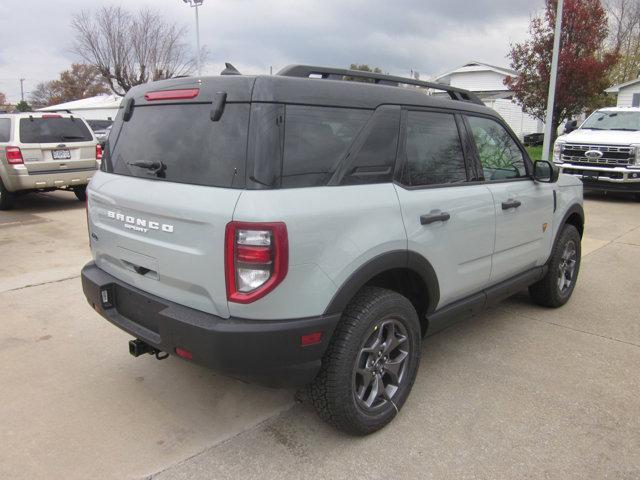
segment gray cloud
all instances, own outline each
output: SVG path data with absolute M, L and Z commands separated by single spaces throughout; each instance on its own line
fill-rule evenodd
M 231 61 L 244 73 L 266 73 L 271 65 L 275 71 L 290 63 L 307 63 L 345 67 L 354 62 L 378 66 L 391 73 L 405 75 L 412 69 L 419 71 L 424 78 L 472 59 L 507 65 L 506 55 L 510 43 L 526 38 L 530 16 L 543 8 L 543 0 L 401 0 L 389 1 L 341 0 L 206 0 L 200 11 L 202 41 L 211 52 L 204 73 L 219 73 L 224 61 Z M 19 99 L 19 78 L 24 76 L 26 89 L 30 90 L 37 82 L 54 78 L 75 59 L 68 50 L 72 37 L 70 18 L 79 6 L 95 8 L 103 4 L 98 2 L 84 3 L 68 0 L 4 0 L 0 8 L 0 17 L 5 25 L 21 25 L 28 28 L 6 30 L 0 43 L 0 88 L 13 100 Z M 128 7 L 154 6 L 172 19 L 189 27 L 188 41 L 194 43 L 193 11 L 179 0 L 156 2 L 145 0 L 104 2 Z

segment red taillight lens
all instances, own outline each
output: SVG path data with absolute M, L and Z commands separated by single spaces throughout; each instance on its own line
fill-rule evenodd
M 62 116 L 58 114 L 43 114 L 41 118 L 62 118 Z
M 102 148 L 100 144 L 97 144 L 96 147 L 96 160 L 101 160 L 102 158 L 102 152 L 103 154 Z
M 231 222 L 226 226 L 225 251 L 225 272 L 228 300 L 237 303 L 250 303 L 264 296 L 275 288 L 285 278 L 288 268 L 288 240 L 286 226 L 283 222 L 265 223 Z
M 193 89 L 182 89 L 159 91 L 154 91 L 145 93 L 145 98 L 147 101 L 164 100 L 191 99 L 196 97 L 199 93 L 199 88 Z
M 6 147 L 6 158 L 8 163 L 14 165 L 19 164 L 23 164 L 23 158 L 19 147 Z

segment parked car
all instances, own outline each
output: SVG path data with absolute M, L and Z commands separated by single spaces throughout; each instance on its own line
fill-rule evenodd
M 598 110 L 591 115 L 576 129 L 558 138 L 554 146 L 553 159 L 562 172 L 582 180 L 585 190 L 596 190 L 608 192 L 625 192 L 634 194 L 636 200 L 640 201 L 640 107 L 611 107 Z
M 97 140 L 103 148 L 107 139 L 112 126 L 113 122 L 112 120 L 87 120 L 87 122 L 91 128 Z
M 544 133 L 531 133 L 533 134 L 528 134 L 523 136 L 523 142 L 525 146 L 538 146 L 543 145 L 544 141 Z
M 102 150 L 86 122 L 82 119 L 69 114 L 35 113 L 0 114 L 0 211 L 11 208 L 17 195 L 37 191 L 66 190 L 74 192 L 78 199 L 84 201 L 86 197 L 86 186 L 99 166 Z
M 470 92 L 443 85 L 372 73 L 318 67 L 290 66 L 274 76 L 227 76 L 175 79 L 136 86 L 128 92 L 113 127 L 100 172 L 95 175 L 88 190 L 88 223 L 93 260 L 82 269 L 83 290 L 90 305 L 102 316 L 134 337 L 128 346 L 134 357 L 148 352 L 162 358 L 169 354 L 222 371 L 227 375 L 272 386 L 307 386 L 308 396 L 322 418 L 350 434 L 367 434 L 383 427 L 400 411 L 412 388 L 420 360 L 423 337 L 528 287 L 534 302 L 556 308 L 568 302 L 577 282 L 584 219 L 581 181 L 562 175 L 548 162 L 533 162 L 502 118 Z M 402 83 L 445 91 L 449 99 L 424 94 L 417 89 L 399 88 Z M 378 84 L 342 80 L 349 77 L 372 79 Z

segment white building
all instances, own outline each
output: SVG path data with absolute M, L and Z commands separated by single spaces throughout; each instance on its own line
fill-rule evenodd
M 605 90 L 605 92 L 617 94 L 617 107 L 640 107 L 640 78 L 637 79 L 613 86 Z
M 521 139 L 526 134 L 543 132 L 544 126 L 543 122 L 523 112 L 522 107 L 516 103 L 513 92 L 503 83 L 507 77 L 515 77 L 517 72 L 507 68 L 495 66 L 475 61 L 471 61 L 461 66 L 432 78 L 433 81 L 468 90 L 475 92 L 487 106 L 495 110 L 502 116 L 512 129 Z
M 82 99 L 42 108 L 37 111 L 68 111 L 73 114 L 86 120 L 114 120 L 123 97 L 115 95 L 98 95 L 98 96 Z

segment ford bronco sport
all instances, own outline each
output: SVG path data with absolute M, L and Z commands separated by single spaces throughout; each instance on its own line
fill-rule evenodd
M 610 107 L 596 111 L 585 120 L 578 129 L 558 138 L 554 146 L 554 161 L 563 173 L 582 179 L 585 190 L 596 190 L 608 192 L 622 192 L 633 193 L 640 202 L 640 107 Z
M 60 189 L 73 191 L 79 200 L 85 201 L 86 196 L 86 186 L 99 165 L 102 151 L 86 122 L 82 119 L 66 113 L 31 113 L 0 114 L 0 210 L 12 208 L 16 195 L 37 191 L 48 191 Z
M 88 222 L 93 261 L 82 269 L 83 290 L 92 308 L 135 338 L 129 344 L 131 354 L 175 355 L 239 378 L 274 386 L 311 385 L 304 390 L 322 418 L 350 434 L 366 434 L 383 427 L 399 412 L 412 388 L 420 360 L 422 337 L 528 287 L 534 302 L 556 308 L 569 300 L 577 281 L 584 219 L 581 181 L 562 175 L 548 162 L 533 162 L 501 117 L 467 91 L 441 85 L 385 75 L 319 67 L 291 66 L 273 76 L 224 75 L 213 77 L 172 79 L 134 87 L 126 96 L 107 143 L 101 169 L 88 188 Z M 444 89 L 450 99 L 424 93 Z M 359 76 L 368 82 L 344 81 Z

